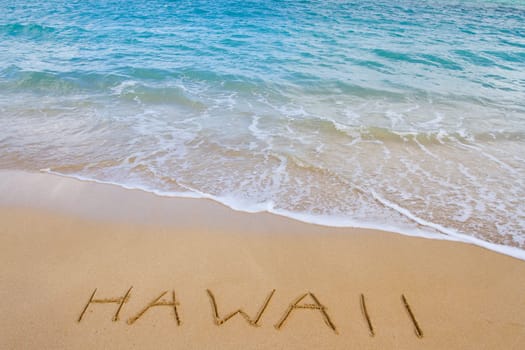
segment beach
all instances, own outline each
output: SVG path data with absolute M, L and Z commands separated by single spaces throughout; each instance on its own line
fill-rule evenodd
M 0 263 L 0 349 L 26 349 L 419 349 L 525 349 L 525 16 L 525 4 L 522 0 L 364 1 L 323 0 L 208 1 L 202 0 L 0 1 Z
M 521 349 L 525 341 L 525 296 L 525 262 L 466 243 L 405 236 L 393 233 L 351 228 L 332 228 L 303 223 L 271 214 L 238 212 L 209 200 L 160 197 L 149 193 L 51 175 L 3 170 L 0 174 L 0 258 L 1 294 L 0 349 L 114 348 L 255 349 Z M 238 308 L 244 311 L 227 318 Z

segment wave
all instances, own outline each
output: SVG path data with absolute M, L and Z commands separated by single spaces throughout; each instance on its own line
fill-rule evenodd
M 0 70 L 0 92 L 6 95 L 10 93 L 31 93 L 61 96 L 72 94 L 87 94 L 119 97 L 115 92 L 126 92 L 124 99 L 133 99 L 131 92 L 135 88 L 144 92 L 144 100 L 153 103 L 169 103 L 173 95 L 172 103 L 177 104 L 177 90 L 181 89 L 194 95 L 193 100 L 205 95 L 229 94 L 248 98 L 247 102 L 264 99 L 272 105 L 290 102 L 300 97 L 304 101 L 307 97 L 311 101 L 327 99 L 348 101 L 350 103 L 360 103 L 368 101 L 374 101 L 385 104 L 385 113 L 389 104 L 412 102 L 413 105 L 434 103 L 438 111 L 441 105 L 451 105 L 465 103 L 499 108 L 504 104 L 505 110 L 511 108 L 525 110 L 523 106 L 512 97 L 520 92 L 508 85 L 504 78 L 498 75 L 486 75 L 485 79 L 494 80 L 493 84 L 476 81 L 486 87 L 492 86 L 492 91 L 500 90 L 506 94 L 501 98 L 497 94 L 493 96 L 472 96 L 460 91 L 456 92 L 430 93 L 423 89 L 400 82 L 392 83 L 388 86 L 377 87 L 364 82 L 358 83 L 341 79 L 322 77 L 312 73 L 290 72 L 285 80 L 278 79 L 273 80 L 271 76 L 263 78 L 256 74 L 247 75 L 240 72 L 232 73 L 206 69 L 184 68 L 158 68 L 135 66 L 109 67 L 108 69 L 88 70 L 26 70 L 14 64 Z M 428 60 L 440 61 L 437 57 L 426 56 Z
M 347 137 L 353 140 L 358 139 L 364 141 L 380 141 L 391 144 L 395 143 L 407 145 L 442 145 L 454 143 L 468 144 L 506 141 L 513 142 L 521 142 L 525 141 L 525 131 L 505 130 L 477 132 L 469 132 L 465 130 L 459 131 L 454 131 L 441 129 L 435 130 L 401 130 L 394 130 L 389 128 L 373 126 L 355 125 L 347 125 L 340 123 L 335 120 L 326 118 L 309 118 L 294 119 L 290 121 L 290 125 L 329 135 L 337 135 Z
M 18 92 L 27 93 L 44 93 L 50 95 L 57 94 L 87 92 L 102 92 L 118 84 L 126 78 L 113 74 L 107 74 L 91 72 L 84 72 L 80 71 L 70 72 L 42 71 L 32 71 L 24 70 L 14 65 L 12 65 L 0 71 L 0 91 L 2 90 L 6 93 Z
M 37 24 L 31 24 L 13 23 L 11 24 L 4 24 L 0 25 L 0 35 L 5 35 L 20 38 L 41 39 L 50 37 L 57 32 L 57 29 L 53 27 Z
M 428 54 L 413 54 L 405 53 L 382 49 L 375 49 L 371 51 L 378 56 L 390 60 L 411 63 L 433 66 L 447 69 L 459 71 L 463 70 L 462 66 L 448 59 L 434 55 Z
M 163 94 L 162 85 L 172 88 L 169 84 L 179 85 L 183 83 L 194 84 L 200 84 L 206 88 L 219 88 L 223 90 L 243 93 L 250 92 L 260 92 L 271 91 L 271 87 L 265 82 L 259 79 L 233 74 L 221 74 L 214 71 L 189 69 L 183 69 L 171 70 L 154 68 L 132 67 L 123 67 L 106 72 L 102 71 L 40 71 L 24 70 L 15 65 L 12 65 L 0 70 L 0 89 L 6 92 L 45 92 L 49 94 L 82 91 L 95 93 L 118 89 L 120 85 L 133 81 L 137 86 L 152 87 L 158 87 L 159 94 Z

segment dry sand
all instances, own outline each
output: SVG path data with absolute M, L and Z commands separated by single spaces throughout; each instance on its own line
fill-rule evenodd
M 461 243 L 410 237 L 384 232 L 359 229 L 337 229 L 305 224 L 268 214 L 251 214 L 236 212 L 209 200 L 162 198 L 147 193 L 42 174 L 2 171 L 0 177 L 0 349 L 394 349 L 525 349 L 525 262 L 477 247 Z M 361 304 L 362 293 L 375 336 L 371 335 Z M 78 322 L 96 287 L 93 300 L 110 299 L 108 303 L 91 302 Z M 223 319 L 240 308 L 244 311 L 221 323 Z M 403 294 L 413 314 L 408 312 L 402 300 Z M 119 320 L 112 320 L 120 306 Z M 414 319 L 422 334 L 418 338 Z M 132 286 L 124 303 L 119 303 Z

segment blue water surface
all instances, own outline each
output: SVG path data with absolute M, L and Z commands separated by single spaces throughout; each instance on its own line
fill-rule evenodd
M 8 91 L 21 83 L 23 88 L 45 89 L 48 94 L 55 88 L 64 93 L 64 86 L 47 81 L 57 79 L 72 89 L 105 89 L 129 77 L 147 80 L 162 80 L 182 76 L 215 84 L 242 82 L 244 88 L 268 87 L 287 90 L 293 88 L 320 93 L 343 90 L 358 93 L 448 94 L 493 99 L 517 99 L 525 92 L 525 7 L 522 1 L 349 1 L 183 1 L 0 1 L 0 41 L 2 48 L 0 55 L 0 87 Z M 23 72 L 45 73 L 28 77 Z

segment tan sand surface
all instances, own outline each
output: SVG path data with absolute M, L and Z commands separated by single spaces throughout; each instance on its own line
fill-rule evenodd
M 209 200 L 163 198 L 144 192 L 43 174 L 0 171 L 0 349 L 525 349 L 525 262 L 471 245 L 455 242 L 418 238 L 371 230 L 329 228 L 297 222 L 270 214 L 250 214 L 237 212 Z M 371 337 L 367 316 L 374 333 Z M 243 310 L 229 318 L 238 308 Z

